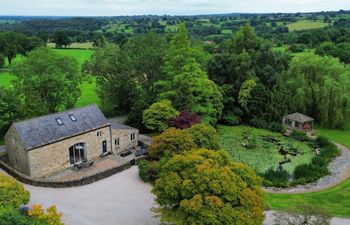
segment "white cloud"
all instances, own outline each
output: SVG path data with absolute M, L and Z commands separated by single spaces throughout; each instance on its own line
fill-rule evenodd
M 0 0 L 0 15 L 73 15 L 92 16 L 99 15 L 104 16 L 117 15 L 156 14 L 160 15 L 165 14 L 177 15 L 226 13 L 235 12 L 249 12 L 253 13 L 264 12 L 294 12 L 317 11 L 323 11 L 345 9 L 350 9 L 350 0 L 344 0 L 335 1 L 323 0 L 191 0 L 100 0 L 9 0 Z

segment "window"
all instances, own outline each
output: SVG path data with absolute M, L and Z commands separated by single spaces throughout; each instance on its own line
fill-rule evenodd
M 132 133 L 130 137 L 131 141 L 134 141 L 135 139 L 135 133 Z
M 97 131 L 97 137 L 101 137 L 102 135 L 102 131 Z
M 70 119 L 74 122 L 76 122 L 77 121 L 74 115 L 69 115 Z
M 63 125 L 64 124 L 62 120 L 60 118 L 56 118 L 56 123 L 57 121 L 58 125 Z
M 120 139 L 118 138 L 116 139 L 115 140 L 115 146 L 118 147 L 119 147 L 120 143 Z

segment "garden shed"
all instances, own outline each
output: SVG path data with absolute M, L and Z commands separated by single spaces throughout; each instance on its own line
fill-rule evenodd
M 312 129 L 313 125 L 314 119 L 301 113 L 294 113 L 283 117 L 283 122 L 282 120 L 283 125 L 287 126 L 288 128 L 295 129 L 309 130 Z

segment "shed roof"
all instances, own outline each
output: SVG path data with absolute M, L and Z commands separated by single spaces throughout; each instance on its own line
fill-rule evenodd
M 103 127 L 111 125 L 96 105 L 91 105 L 86 107 L 73 109 L 64 112 L 47 115 L 15 123 L 13 125 L 24 143 L 26 150 L 30 150 L 34 148 L 42 146 L 61 140 L 94 130 Z
M 298 122 L 303 123 L 314 121 L 314 119 L 301 113 L 295 113 L 285 116 L 284 117 L 284 118 L 294 121 Z

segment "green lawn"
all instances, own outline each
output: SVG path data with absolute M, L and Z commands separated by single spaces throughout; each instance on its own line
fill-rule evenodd
M 266 198 L 268 203 L 273 209 L 278 210 L 285 210 L 291 207 L 296 207 L 302 204 L 308 204 L 318 206 L 325 209 L 334 216 L 345 217 L 350 217 L 350 178 L 348 180 L 333 188 L 318 192 L 314 193 L 302 194 L 266 194 Z
M 300 21 L 293 23 L 291 23 L 287 25 L 289 30 L 290 31 L 305 30 L 310 29 L 314 29 L 323 28 L 327 26 L 329 24 L 322 22 L 324 21 L 316 21 L 304 20 L 300 20 Z
M 292 173 L 295 167 L 303 163 L 309 163 L 315 155 L 315 151 L 306 143 L 293 140 L 293 139 L 284 137 L 280 134 L 261 129 L 258 129 L 246 126 L 219 126 L 219 130 L 220 142 L 223 148 L 227 150 L 231 157 L 235 160 L 249 164 L 253 168 L 259 173 L 263 173 L 270 168 L 277 168 L 284 157 L 278 152 L 279 148 L 277 145 L 263 139 L 262 136 L 270 136 L 278 139 L 284 150 L 292 149 L 296 149 L 298 152 L 297 156 L 287 155 L 291 162 L 283 165 L 283 168 Z M 251 138 L 256 140 L 256 148 L 251 149 L 241 146 L 248 141 L 243 138 L 245 131 L 249 131 Z
M 88 76 L 90 77 L 85 78 L 80 86 L 81 90 L 81 95 L 78 100 L 76 104 L 77 107 L 80 107 L 96 103 L 97 104 L 101 103 L 100 102 L 96 92 L 96 77 L 92 76 Z
M 81 65 L 87 60 L 91 58 L 92 54 L 94 53 L 94 50 L 75 49 L 54 49 L 54 51 L 61 55 L 65 56 L 69 56 L 75 58 L 79 63 Z
M 349 148 L 350 148 L 350 128 L 348 128 L 344 130 L 330 129 L 318 129 L 316 130 L 316 134 L 319 136 L 324 136 L 328 138 L 333 141 L 346 146 Z

